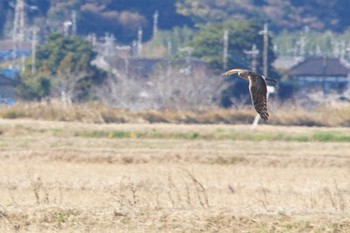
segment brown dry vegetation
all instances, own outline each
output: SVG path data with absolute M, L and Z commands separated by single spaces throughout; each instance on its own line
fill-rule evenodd
M 162 124 L 103 124 L 22 120 L 0 120 L 1 139 L 0 144 L 0 232 L 350 232 L 350 146 L 349 142 L 350 132 L 345 128 L 316 128 L 269 126 L 265 125 L 252 130 L 249 125 L 184 125 Z
M 93 103 L 74 105 L 66 107 L 60 102 L 53 102 L 49 103 L 43 102 L 39 103 L 31 102 L 29 103 L 21 103 L 8 107 L 0 106 L 0 118 L 9 119 L 18 119 L 27 118 L 39 120 L 60 121 L 69 121 L 91 123 L 159 123 L 204 124 L 249 124 L 253 122 L 256 113 L 252 106 L 241 109 L 211 109 L 204 111 L 174 111 L 170 110 L 158 111 L 151 110 L 134 112 L 97 103 Z M 350 107 L 348 103 L 343 104 L 338 104 L 320 107 L 311 111 L 285 104 L 278 107 L 276 103 L 270 110 L 270 118 L 268 122 L 269 125 L 302 126 L 348 127 L 350 126 Z

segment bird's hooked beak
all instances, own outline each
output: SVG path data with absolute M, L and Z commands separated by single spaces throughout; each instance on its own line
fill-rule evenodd
M 246 70 L 242 69 L 233 69 L 231 70 L 230 70 L 222 74 L 222 75 L 227 76 L 234 75 L 232 74 L 236 74 L 240 75 L 238 74 Z

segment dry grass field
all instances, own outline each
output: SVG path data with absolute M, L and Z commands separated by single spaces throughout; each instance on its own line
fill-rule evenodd
M 13 120 L 0 120 L 0 232 L 350 232 L 350 132 L 347 128 L 287 127 L 263 125 L 254 130 L 247 125 L 115 124 L 103 124 L 41 121 L 17 119 Z

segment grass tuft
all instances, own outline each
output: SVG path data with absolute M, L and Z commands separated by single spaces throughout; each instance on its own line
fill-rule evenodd
M 334 133 L 335 132 L 315 132 L 312 138 L 316 141 L 327 142 L 350 142 L 350 135 L 346 135 Z

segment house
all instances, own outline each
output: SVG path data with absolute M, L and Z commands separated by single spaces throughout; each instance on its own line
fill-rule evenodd
M 1 62 L 5 60 L 12 60 L 14 56 L 18 58 L 24 56 L 29 56 L 31 53 L 31 43 L 27 41 L 24 41 L 20 43 L 17 47 L 16 53 L 14 55 L 14 51 L 13 49 L 14 45 L 12 40 L 0 40 L 0 62 Z
M 10 105 L 15 103 L 15 87 L 18 83 L 18 82 L 14 76 L 15 75 L 13 71 L 8 69 L 6 69 L 0 71 L 0 104 Z
M 111 70 L 113 73 L 121 75 L 122 74 L 126 75 L 130 78 L 143 79 L 149 79 L 161 66 L 163 71 L 168 69 L 164 67 L 171 67 L 173 73 L 178 72 L 185 75 L 189 75 L 195 73 L 205 75 L 208 71 L 208 67 L 206 63 L 200 60 L 194 58 L 189 61 L 185 59 L 164 59 L 156 58 L 158 59 L 147 58 L 113 59 L 104 60 L 102 57 L 98 57 L 93 63 L 102 69 L 107 70 Z
M 294 66 L 290 69 L 289 76 L 290 81 L 297 84 L 302 91 L 308 91 L 314 89 L 318 89 L 322 90 L 324 94 L 334 91 L 340 93 L 344 91 L 348 86 L 350 79 L 350 66 L 344 61 L 342 59 L 336 58 L 318 57 L 320 58 L 308 58 Z
M 304 57 L 298 56 L 290 57 L 292 56 L 280 56 L 275 59 L 275 60 L 272 64 L 273 67 L 277 70 L 283 71 L 287 71 L 291 69 L 290 68 L 298 64 L 303 61 L 304 61 Z

